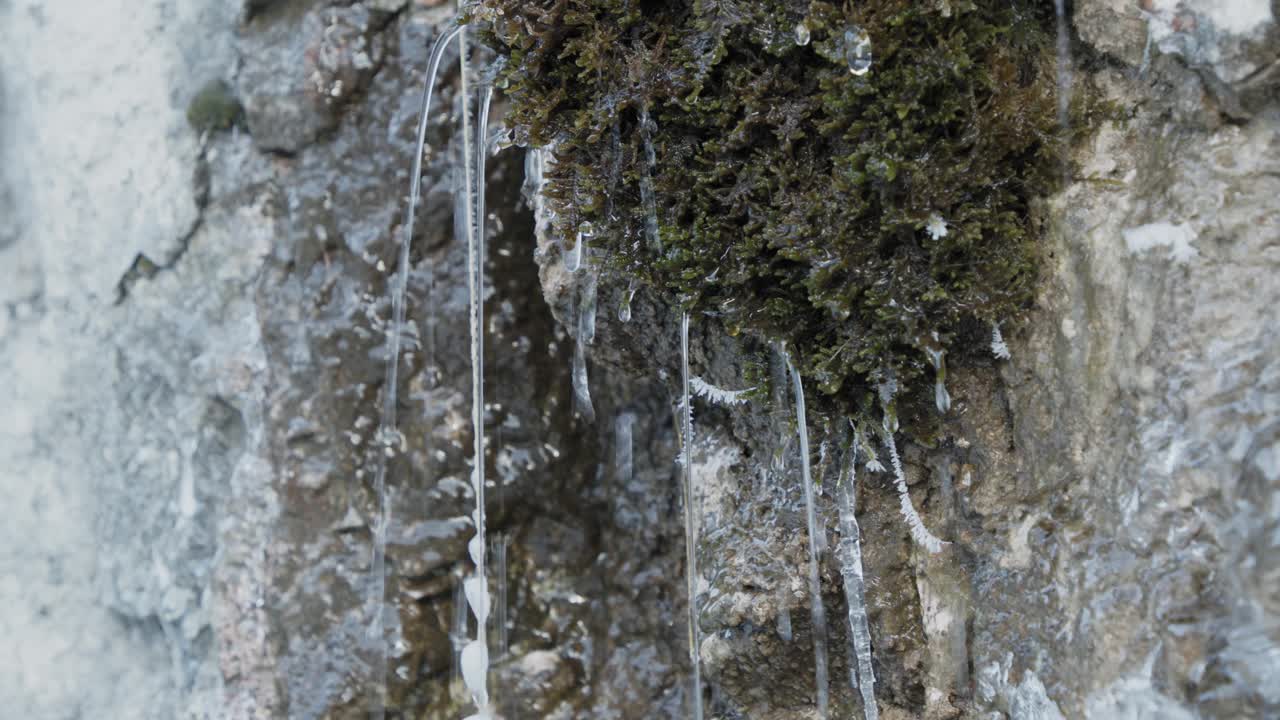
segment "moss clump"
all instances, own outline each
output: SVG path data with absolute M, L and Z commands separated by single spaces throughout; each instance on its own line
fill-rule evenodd
M 512 105 L 507 122 L 530 143 L 555 147 L 547 191 L 561 231 L 570 238 L 579 223 L 591 221 L 612 270 L 653 283 L 700 311 L 719 316 L 729 329 L 785 342 L 827 405 L 874 412 L 876 385 L 891 378 L 903 389 L 898 413 L 906 425 L 933 414 L 933 372 L 925 350 L 948 349 L 953 365 L 968 352 L 984 351 L 990 323 L 1014 321 L 1031 303 L 1038 273 L 1037 236 L 1028 212 L 1031 200 L 1050 191 L 1060 172 L 1051 4 L 1033 0 L 958 1 L 879 0 L 842 4 L 777 0 L 484 0 L 496 49 L 508 59 L 500 80 Z M 638 117 L 650 114 L 661 247 L 645 240 L 640 187 L 648 171 Z M 874 60 L 868 74 L 853 75 L 846 60 L 845 34 L 860 27 L 870 36 Z M 804 22 L 812 42 L 797 45 L 796 25 Z
M 197 93 L 188 106 L 186 116 L 189 124 L 198 134 L 208 131 L 223 131 L 231 129 L 241 119 L 243 110 L 231 87 L 221 79 L 209 82 Z

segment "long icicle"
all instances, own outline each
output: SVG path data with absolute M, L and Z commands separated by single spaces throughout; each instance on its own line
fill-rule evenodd
M 378 459 L 375 474 L 374 491 L 378 507 L 378 516 L 373 529 L 373 547 L 370 573 L 371 585 L 369 593 L 375 608 L 368 632 L 369 641 L 374 645 L 373 672 L 375 687 L 370 703 L 371 720 L 382 720 L 385 716 L 387 684 L 386 671 L 387 663 L 384 633 L 385 597 L 385 558 L 386 532 L 390 518 L 386 492 L 387 456 L 394 442 L 398 448 L 399 434 L 396 415 L 399 358 L 404 329 L 405 301 L 410 263 L 410 251 L 417 204 L 421 191 L 422 164 L 434 87 L 441 59 L 450 42 L 461 32 L 461 25 L 449 29 L 437 39 L 432 48 L 426 73 L 410 181 L 410 190 L 399 251 L 397 271 L 391 290 L 392 320 L 388 330 L 383 404 L 380 421 L 380 440 L 383 446 L 378 448 Z
M 865 720 L 878 720 L 878 712 L 874 692 L 875 679 L 872 664 L 871 640 L 865 598 L 865 584 L 860 545 L 860 531 L 856 517 L 856 492 L 857 452 L 861 439 L 855 434 L 850 453 L 847 475 L 839 485 L 837 491 L 841 537 L 837 551 L 846 599 L 852 654 L 849 661 L 851 684 L 859 690 L 863 700 Z
M 822 600 L 819 572 L 819 555 L 821 542 L 818 536 L 818 526 L 813 484 L 811 476 L 805 401 L 802 382 L 799 373 L 788 354 L 786 361 L 791 376 L 795 398 L 795 408 L 800 449 L 802 474 L 809 539 L 809 578 L 815 659 L 815 678 L 818 716 L 824 720 L 828 717 L 828 671 L 827 638 L 825 611 Z
M 483 288 L 484 256 L 483 217 L 472 217 L 476 211 L 484 212 L 482 203 L 475 196 L 483 193 L 485 142 L 479 141 L 480 156 L 473 155 L 472 147 L 474 138 L 469 117 L 469 94 L 467 37 L 464 29 L 460 37 L 460 90 L 462 97 L 464 192 L 465 196 L 464 225 L 467 238 L 470 338 L 472 373 L 472 425 L 474 439 L 472 485 L 476 503 L 473 518 L 476 530 L 468 546 L 476 573 L 465 581 L 467 600 L 477 621 L 476 638 L 465 647 L 462 653 L 463 682 L 471 693 L 477 711 L 468 720 L 492 717 L 486 680 L 489 664 L 487 640 L 487 622 L 490 606 L 485 559 L 485 464 L 483 361 Z M 481 100 L 480 137 L 486 132 L 489 91 Z M 474 159 L 477 173 L 481 178 L 477 184 L 473 179 L 472 164 Z
M 701 678 L 699 652 L 701 642 L 696 601 L 697 580 L 698 576 L 696 558 L 697 528 L 695 523 L 692 452 L 692 422 L 689 363 L 689 315 L 686 310 L 681 317 L 682 387 L 681 423 L 682 429 L 682 462 L 684 473 L 684 500 L 686 559 L 686 573 L 688 600 L 688 628 L 689 654 L 692 670 L 692 707 L 694 720 L 702 720 L 703 716 Z

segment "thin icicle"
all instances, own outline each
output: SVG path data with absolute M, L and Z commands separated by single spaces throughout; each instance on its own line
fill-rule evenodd
M 992 329 L 991 350 L 994 356 L 998 359 L 1007 360 L 1011 359 L 1011 353 L 1002 335 L 1001 329 L 998 324 L 993 324 Z
M 702 692 L 699 652 L 701 641 L 696 599 L 697 581 L 698 576 L 696 559 L 697 527 L 695 523 L 692 448 L 693 439 L 689 363 L 689 315 L 686 310 L 681 317 L 682 402 L 681 411 L 682 445 L 681 452 L 684 480 L 684 502 L 686 558 L 686 575 L 688 599 L 688 627 L 689 657 L 692 669 L 692 717 L 696 720 L 703 719 Z
M 701 397 L 713 403 L 729 406 L 742 405 L 748 402 L 747 395 L 756 389 L 755 387 L 739 390 L 728 390 L 708 383 L 700 377 L 695 376 L 691 380 L 691 388 L 694 395 Z
M 619 308 L 618 315 L 619 320 L 624 323 L 630 322 L 632 315 L 632 303 L 636 290 L 634 280 L 629 285 L 628 289 Z
M 463 680 L 477 708 L 477 714 L 483 717 L 490 714 L 487 676 L 489 661 L 487 642 L 488 591 L 485 558 L 485 460 L 483 368 L 484 233 L 483 201 L 485 154 L 483 142 L 475 143 L 474 137 L 484 137 L 487 132 L 487 111 L 492 88 L 485 88 L 482 95 L 478 134 L 473 136 L 469 114 L 469 95 L 467 34 L 464 29 L 460 36 L 460 89 L 462 100 L 463 153 L 465 209 L 463 214 L 467 240 L 470 340 L 472 372 L 472 426 L 474 439 L 472 485 L 476 504 L 472 515 L 477 532 L 468 545 L 476 573 L 466 581 L 468 603 L 477 619 L 476 638 L 463 649 L 461 660 Z M 478 181 L 473 181 L 472 162 Z
M 593 237 L 594 231 L 592 224 L 589 222 L 583 222 L 579 227 L 576 233 L 574 247 L 565 254 L 564 265 L 566 270 L 571 273 L 577 272 L 582 266 L 584 254 L 588 239 Z
M 935 371 L 935 402 L 936 408 L 941 415 L 948 412 L 951 405 L 951 399 L 945 385 L 946 375 L 946 351 L 937 340 L 937 333 L 933 333 L 933 337 L 936 344 L 925 347 L 925 352 Z
M 815 679 L 818 717 L 824 720 L 828 717 L 829 692 L 828 679 L 827 633 L 824 605 L 822 601 L 819 571 L 819 554 L 822 543 L 818 536 L 819 529 L 810 466 L 810 456 L 804 395 L 802 381 L 798 370 L 788 355 L 786 361 L 791 377 L 793 387 L 804 492 L 809 539 L 809 578 L 815 659 Z
M 855 436 L 851 448 L 847 474 L 837 488 L 841 539 L 836 549 L 846 597 L 852 654 L 849 661 L 851 685 L 859 690 L 863 700 L 865 720 L 878 720 L 878 710 L 874 694 L 875 679 L 872 664 L 871 642 L 865 597 L 865 584 L 860 545 L 860 531 L 856 517 L 856 488 L 857 454 L 861 440 L 855 428 Z
M 412 236 L 421 189 L 422 164 L 435 82 L 441 59 L 450 42 L 461 33 L 461 25 L 449 29 L 437 39 L 432 48 L 426 73 L 411 173 L 409 195 L 400 244 L 397 271 L 391 290 L 392 321 L 388 329 L 383 403 L 381 411 L 379 436 L 386 444 L 400 437 L 396 415 L 399 359 L 402 340 L 405 334 L 405 308 Z M 374 493 L 378 506 L 377 517 L 372 528 L 372 553 L 369 596 L 374 610 L 367 637 L 373 645 L 373 671 L 374 692 L 370 702 L 370 716 L 375 720 L 381 720 L 385 715 L 387 684 L 387 657 L 384 633 L 385 614 L 386 532 L 390 519 L 389 505 L 386 497 L 387 451 L 388 446 L 379 450 L 375 474 Z M 435 358 L 428 356 L 427 367 L 431 366 Z
M 577 320 L 578 324 L 578 336 L 574 351 L 571 379 L 574 392 L 576 409 L 587 422 L 594 422 L 594 410 L 590 394 L 585 347 L 594 341 L 596 321 L 596 291 L 597 279 L 595 273 L 588 273 L 579 291 L 580 295 Z
M 913 540 L 932 554 L 940 553 L 945 543 L 940 540 L 928 530 L 919 516 L 911 501 L 893 434 L 886 426 L 884 436 L 884 440 L 895 476 L 895 482 L 900 501 L 900 511 L 909 528 Z
M 583 280 L 580 291 L 579 324 L 579 339 L 588 345 L 594 342 L 596 327 L 597 299 L 597 291 L 598 275 L 594 272 L 589 272 Z
M 650 118 L 647 106 L 642 105 L 639 111 L 641 137 L 645 155 L 645 170 L 640 179 L 640 188 L 642 205 L 645 215 L 645 233 L 650 249 L 659 253 L 662 248 L 658 227 L 654 178 L 656 171 L 656 154 L 652 141 L 653 122 Z

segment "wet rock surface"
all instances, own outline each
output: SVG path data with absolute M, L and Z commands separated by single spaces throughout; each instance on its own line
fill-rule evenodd
M 44 138 L 65 178 L 84 170 L 86 182 L 28 186 L 45 157 L 23 149 L 30 128 L 53 122 L 36 100 L 63 81 L 15 82 L 18 53 L 0 52 L 3 97 L 29 109 L 0 117 L 7 164 L 0 194 L 0 363 L 4 405 L 23 409 L 0 424 L 0 485 L 17 510 L 0 539 L 0 625 L 18 650 L 0 680 L 0 698 L 30 717 L 63 717 L 92 706 L 96 717 L 365 718 L 385 650 L 390 710 L 401 718 L 458 718 L 468 710 L 454 661 L 471 504 L 465 246 L 452 234 L 459 98 L 453 70 L 438 92 L 413 255 L 398 418 L 405 442 L 386 447 L 377 437 L 388 306 L 428 45 L 450 18 L 449 8 L 402 2 L 209 2 L 180 9 L 144 2 L 145 68 L 189 79 L 182 93 L 130 95 L 135 113 L 79 147 Z M 1035 211 L 1048 231 L 1046 282 L 1029 323 L 1006 331 L 1013 359 L 949 370 L 952 406 L 934 447 L 901 447 L 910 493 L 929 527 L 951 544 L 937 557 L 912 546 L 889 474 L 858 465 L 858 514 L 882 718 L 1265 718 L 1280 713 L 1280 547 L 1280 375 L 1275 310 L 1280 304 L 1280 143 L 1275 22 L 1266 3 L 1145 4 L 1079 0 L 1072 10 L 1077 91 L 1095 91 L 1122 109 L 1077 149 L 1072 182 Z M 689 686 L 675 393 L 679 376 L 678 314 L 670 299 L 640 287 L 626 323 L 617 316 L 629 282 L 600 272 L 594 338 L 585 348 L 594 422 L 583 420 L 570 380 L 588 277 L 605 262 L 588 251 L 581 271 L 568 273 L 560 240 L 536 231 L 536 192 L 523 201 L 524 151 L 511 147 L 490 157 L 486 376 L 490 538 L 507 560 L 491 587 L 507 623 L 491 629 L 491 688 L 504 717 L 684 718 Z M 691 362 L 696 376 L 727 391 L 767 386 L 743 405 L 694 399 L 701 659 L 715 717 L 775 720 L 815 717 L 805 523 L 791 398 L 781 362 L 771 349 L 700 316 L 693 323 Z M 809 417 L 825 545 L 820 571 L 829 632 L 833 710 L 856 717 L 831 489 L 845 466 L 843 419 Z M 368 638 L 373 469 L 379 453 L 390 453 L 386 636 Z M 90 20 L 20 2 L 0 5 L 0 17 L 37 38 L 95 37 Z M 220 77 L 243 108 L 243 122 L 192 129 L 185 104 Z M 112 143 L 142 149 L 131 181 L 110 195 L 120 156 L 95 154 Z M 57 224 L 39 220 L 73 204 L 81 211 Z M 130 276 L 142 256 L 154 270 Z

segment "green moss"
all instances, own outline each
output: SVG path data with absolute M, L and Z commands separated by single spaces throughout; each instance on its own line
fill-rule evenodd
M 945 16 L 936 4 L 911 0 L 869 0 L 850 4 L 749 0 L 484 0 L 494 22 L 493 43 L 508 60 L 500 81 L 512 105 L 506 121 L 531 143 L 555 147 L 547 191 L 561 231 L 571 238 L 578 223 L 591 221 L 611 270 L 655 285 L 696 310 L 718 316 L 730 331 L 788 343 L 802 372 L 822 394 L 814 401 L 847 412 L 877 414 L 874 387 L 890 376 L 904 389 L 897 411 L 904 425 L 924 431 L 932 413 L 933 375 L 923 348 L 945 346 L 953 365 L 987 349 L 990 322 L 1015 323 L 1033 300 L 1039 269 L 1038 237 L 1028 208 L 1059 179 L 1062 138 L 1056 126 L 1052 4 L 1034 0 L 952 1 Z M 642 107 L 653 116 L 661 251 L 645 242 L 639 184 L 647 171 L 637 120 Z M 843 34 L 856 24 L 872 38 L 874 61 L 869 74 L 853 76 L 843 58 Z M 925 228 L 933 215 L 946 220 L 947 236 L 933 240 Z M 793 29 L 802 19 L 811 32 L 812 44 L 796 46 Z
M 214 80 L 204 86 L 192 100 L 188 106 L 186 115 L 189 124 L 198 133 L 229 130 L 239 121 L 242 115 L 242 108 L 231 87 L 222 80 Z

